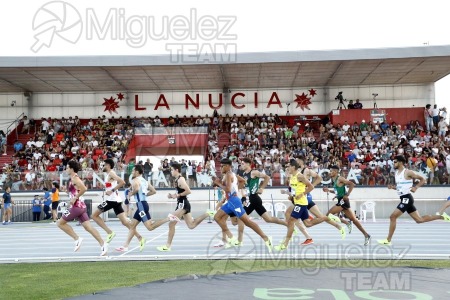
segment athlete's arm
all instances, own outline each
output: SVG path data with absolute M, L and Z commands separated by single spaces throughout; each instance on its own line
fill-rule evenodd
M 74 186 L 75 186 L 78 191 L 76 198 L 71 199 L 70 203 L 73 205 L 77 199 L 81 197 L 87 190 L 86 186 L 84 184 L 80 178 L 78 177 L 74 177 L 76 178 L 72 178 L 72 182 Z
M 118 184 L 117 185 L 112 191 L 107 191 L 106 193 L 107 195 L 111 195 L 113 192 L 117 191 L 125 185 L 125 181 L 120 177 L 113 171 L 112 170 L 109 174 L 109 178 L 111 178 L 117 181 Z M 109 194 L 107 193 L 110 192 Z
M 185 190 L 185 191 L 179 194 L 176 194 L 176 198 L 182 197 L 191 194 L 191 192 L 190 188 L 186 182 L 184 177 L 180 177 L 178 180 L 178 184 L 180 188 Z
M 156 189 L 150 184 L 148 184 L 148 191 L 146 195 L 146 196 L 150 196 L 156 194 Z
M 420 187 L 426 183 L 425 179 L 421 176 L 417 174 L 413 171 L 411 170 L 407 170 L 405 173 L 405 179 L 409 179 L 418 180 L 419 182 L 414 186 L 409 190 L 414 193 Z
M 299 181 L 305 184 L 306 186 L 306 187 L 305 191 L 303 195 L 297 195 L 294 197 L 301 198 L 304 194 L 306 197 L 306 194 L 310 193 L 314 188 L 314 187 L 308 179 L 302 174 L 298 174 L 297 177 L 298 181 Z M 301 197 L 298 197 L 299 196 Z
M 308 175 L 314 179 L 312 183 L 313 186 L 315 187 L 321 183 L 323 179 L 318 173 L 312 170 L 308 169 L 307 169 L 308 171 L 306 172 L 310 174 Z
M 270 177 L 266 174 L 260 172 L 256 170 L 253 170 L 251 173 L 251 175 L 252 177 L 263 178 L 263 182 L 260 185 L 258 190 L 258 194 L 261 194 L 262 192 L 268 184 L 269 183 Z M 262 191 L 259 191 L 260 190 Z
M 132 185 L 132 189 L 130 193 L 130 197 L 133 196 L 139 192 L 140 184 L 139 180 L 135 179 L 134 178 Z
M 348 180 L 341 176 L 338 178 L 338 182 L 347 186 L 348 187 L 347 196 L 349 196 L 350 195 L 352 191 L 355 186 L 355 182 L 354 184 L 353 182 Z

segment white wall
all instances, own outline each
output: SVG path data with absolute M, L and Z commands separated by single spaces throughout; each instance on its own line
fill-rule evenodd
M 104 111 L 104 98 L 116 97 L 117 91 L 94 93 L 33 93 L 31 99 L 27 100 L 21 93 L 11 94 L 0 94 L 0 123 L 4 123 L 15 118 L 23 112 L 32 118 L 51 117 L 58 118 L 72 116 L 77 116 L 81 118 L 95 118 L 102 115 L 119 117 L 120 116 L 156 116 L 165 117 L 178 115 L 183 116 L 212 114 L 213 110 L 208 106 L 208 93 L 212 94 L 213 105 L 219 104 L 218 96 L 223 91 L 217 90 L 203 90 L 201 91 L 163 91 L 160 93 L 152 92 L 128 92 L 127 98 L 119 102 L 118 114 Z M 337 87 L 327 88 L 315 88 L 318 94 L 311 99 L 312 104 L 303 112 L 294 101 L 296 94 L 307 93 L 311 87 L 287 89 L 246 90 L 232 90 L 228 97 L 224 96 L 223 106 L 218 111 L 222 114 L 229 113 L 258 115 L 271 113 L 285 115 L 287 111 L 286 103 L 291 102 L 289 109 L 291 115 L 311 115 L 326 114 L 337 107 L 337 103 L 334 99 L 339 91 L 343 91 L 344 98 L 349 99 L 359 98 L 366 108 L 373 107 L 372 93 L 378 93 L 377 102 L 378 107 L 421 107 L 428 103 L 434 104 L 434 83 L 423 85 Z M 185 96 L 186 92 L 195 100 L 195 94 L 199 92 L 200 104 L 199 110 L 190 104 L 186 110 L 185 105 Z M 244 93 L 245 97 L 236 98 L 236 105 L 247 105 L 242 109 L 236 109 L 230 105 L 231 95 L 238 92 Z M 282 104 L 281 108 L 277 105 L 266 106 L 273 92 L 276 92 Z M 164 95 L 170 108 L 160 107 L 154 110 L 161 93 Z M 144 107 L 148 110 L 135 111 L 135 95 L 139 96 L 139 107 Z M 258 107 L 255 108 L 254 99 L 254 92 L 258 92 Z M 12 99 L 17 101 L 16 106 L 11 108 L 10 104 Z

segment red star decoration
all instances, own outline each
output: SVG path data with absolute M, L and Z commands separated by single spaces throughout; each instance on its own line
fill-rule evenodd
M 302 95 L 295 94 L 296 98 L 294 101 L 295 102 L 297 102 L 297 107 L 299 107 L 304 111 L 305 108 L 309 110 L 311 109 L 307 106 L 311 104 L 311 98 L 310 98 L 304 93 L 302 93 Z
M 118 108 L 119 108 L 119 102 L 115 101 L 117 100 L 111 96 L 109 99 L 105 98 L 104 97 L 104 102 L 102 105 L 106 106 L 105 107 L 104 111 L 109 111 L 110 114 L 112 114 L 112 112 L 119 113 L 115 110 Z
M 308 92 L 309 92 L 310 96 L 313 97 L 317 94 L 316 90 L 311 88 Z
M 124 96 L 122 93 L 117 93 L 119 94 L 115 94 L 118 96 L 118 100 L 122 101 L 125 97 Z

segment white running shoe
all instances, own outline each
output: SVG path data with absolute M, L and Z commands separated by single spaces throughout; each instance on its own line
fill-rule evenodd
M 101 248 L 101 252 L 100 256 L 107 256 L 108 250 L 108 243 L 104 242 L 103 246 Z
M 214 245 L 213 246 L 213 247 L 218 248 L 224 247 L 225 245 L 225 244 L 221 239 L 219 242 Z
M 74 252 L 76 252 L 80 249 L 83 239 L 82 237 L 79 237 L 79 239 L 75 241 L 75 245 Z

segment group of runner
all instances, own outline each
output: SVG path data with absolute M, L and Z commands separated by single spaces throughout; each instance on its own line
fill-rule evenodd
M 100 255 L 105 256 L 108 252 L 108 245 L 116 235 L 105 223 L 100 214 L 112 209 L 124 226 L 129 230 L 126 242 L 115 251 L 126 252 L 133 237 L 139 241 L 140 252 L 145 248 L 146 240 L 135 230 L 141 221 L 149 232 L 170 221 L 167 243 L 156 248 L 163 252 L 170 251 L 175 233 L 176 224 L 183 217 L 189 229 L 193 229 L 208 217 L 213 217 L 222 230 L 224 248 L 243 246 L 243 233 L 245 226 L 249 227 L 262 238 L 269 252 L 286 250 L 294 233 L 297 233 L 296 225 L 306 239 L 301 245 L 313 244 L 313 240 L 305 228 L 326 222 L 338 229 L 343 240 L 346 236 L 345 227 L 351 234 L 353 223 L 364 236 L 364 246 L 370 245 L 371 236 L 366 232 L 350 207 L 349 197 L 355 187 L 354 183 L 339 175 L 339 167 L 330 166 L 330 176 L 333 188 L 324 187 L 323 192 L 334 193 L 337 203 L 324 216 L 313 201 L 311 192 L 322 180 L 321 176 L 305 166 L 304 158 L 290 159 L 287 165 L 289 188 L 280 192 L 286 194 L 293 204 L 286 209 L 286 219 L 282 220 L 270 215 L 265 208 L 260 196 L 270 180 L 269 176 L 252 168 L 252 161 L 246 157 L 242 160 L 238 174 L 233 173 L 231 159 L 221 159 L 222 179 L 215 178 L 213 184 L 222 190 L 225 197 L 219 202 L 215 210 L 209 210 L 194 219 L 191 214 L 191 206 L 187 197 L 191 192 L 189 186 L 181 175 L 181 164 L 173 163 L 170 168 L 175 181 L 176 193 L 169 193 L 168 198 L 177 200 L 176 210 L 165 218 L 155 221 L 151 219 L 147 197 L 156 194 L 156 189 L 143 178 L 143 167 L 137 164 L 133 170 L 131 185 L 128 195 L 136 201 L 136 210 L 131 221 L 123 208 L 119 191 L 126 183 L 114 171 L 114 161 L 106 158 L 104 166 L 105 178 L 104 200 L 91 217 L 108 235 L 104 241 L 100 234 L 91 224 L 83 198 L 87 189 L 76 173 L 81 170 L 79 163 L 73 160 L 68 163 L 66 171 L 70 178 L 66 190 L 69 196 L 70 207 L 57 222 L 58 227 L 75 240 L 74 251 L 78 251 L 84 239 L 77 235 L 68 222 L 78 219 L 79 223 L 97 240 L 101 248 Z M 386 239 L 377 241 L 383 245 L 390 245 L 396 226 L 396 219 L 406 212 L 418 223 L 440 220 L 450 221 L 450 217 L 444 212 L 450 205 L 448 200 L 436 215 L 420 216 L 414 205 L 413 193 L 425 183 L 425 178 L 405 168 L 406 161 L 403 156 L 396 156 L 394 162 L 396 186 L 389 184 L 388 189 L 396 189 L 401 201 L 390 216 L 389 232 Z M 248 217 L 254 210 L 267 222 L 286 226 L 287 230 L 286 235 L 279 245 L 273 246 L 271 237 L 265 234 L 259 226 Z M 7 188 L 2 197 L 4 208 L 3 224 L 10 221 L 11 214 L 10 207 L 13 202 Z M 238 225 L 238 237 L 234 238 L 226 222 L 230 216 L 234 225 Z M 342 212 L 350 221 L 336 217 Z M 340 223 L 345 222 L 345 226 Z

